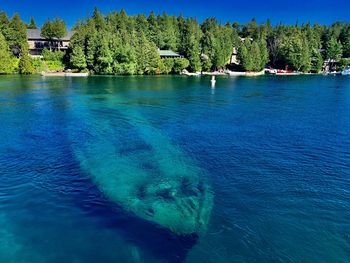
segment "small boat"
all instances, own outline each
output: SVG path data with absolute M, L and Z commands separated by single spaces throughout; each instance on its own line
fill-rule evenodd
M 328 75 L 342 75 L 342 72 L 336 71 L 331 71 L 333 72 L 329 72 Z
M 274 75 L 277 74 L 277 69 L 270 68 L 266 68 L 265 71 L 266 74 L 270 74 Z
M 201 72 L 188 72 L 187 70 L 183 70 L 181 73 L 182 75 L 191 76 L 201 76 Z
M 277 68 L 276 75 L 284 76 L 299 75 L 300 75 L 300 72 L 288 70 L 289 69 L 284 70 L 278 69 Z
M 226 70 L 225 73 L 230 76 L 246 76 L 246 72 L 242 72 L 234 71 Z
M 341 75 L 350 75 L 350 67 L 349 67 L 345 69 L 341 72 Z

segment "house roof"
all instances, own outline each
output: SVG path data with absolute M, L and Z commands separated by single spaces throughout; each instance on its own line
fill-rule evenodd
M 41 30 L 39 29 L 27 29 L 27 38 L 28 40 L 32 39 L 39 40 L 44 40 L 47 38 L 42 37 L 41 34 Z M 68 41 L 70 40 L 74 33 L 74 31 L 67 31 L 67 35 L 60 40 Z
M 181 57 L 181 55 L 171 50 L 159 50 L 159 53 L 161 57 Z

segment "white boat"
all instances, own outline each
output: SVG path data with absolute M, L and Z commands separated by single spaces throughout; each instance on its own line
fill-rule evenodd
M 347 68 L 345 69 L 341 72 L 341 75 L 350 75 L 350 68 Z

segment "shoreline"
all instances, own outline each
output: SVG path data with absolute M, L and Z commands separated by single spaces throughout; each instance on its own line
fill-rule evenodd
M 242 77 L 248 77 L 271 76 L 340 76 L 341 74 L 314 73 L 304 73 L 300 72 L 296 73 L 290 73 L 268 74 L 263 71 L 257 72 L 241 72 L 232 71 L 228 72 L 201 72 L 193 73 L 171 74 L 165 74 L 143 75 L 119 75 L 115 74 L 111 75 L 104 75 L 84 73 L 62 72 L 44 72 L 31 74 L 26 76 L 34 76 L 34 75 L 46 77 L 77 77 L 110 76 L 121 76 L 119 77 L 126 76 L 174 76 L 197 77 L 213 76 Z M 25 76 L 22 74 L 14 73 L 12 74 L 0 74 L 0 76 L 5 76 L 16 75 Z

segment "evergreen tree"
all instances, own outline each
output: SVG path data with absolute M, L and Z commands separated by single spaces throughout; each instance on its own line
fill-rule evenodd
M 0 74 L 6 74 L 11 73 L 13 72 L 11 55 L 9 49 L 9 47 L 2 33 L 0 31 L 0 62 L 1 60 L 0 67 Z
M 161 62 L 159 53 L 157 48 L 153 42 L 147 40 L 146 36 L 142 33 L 141 33 L 138 38 L 137 49 L 137 68 L 136 70 L 137 74 L 156 74 L 160 73 L 160 66 Z
M 30 18 L 30 22 L 27 26 L 27 29 L 37 29 L 37 26 L 33 17 Z
M 148 18 L 147 19 L 148 23 L 148 27 L 147 34 L 148 32 L 147 38 L 155 44 L 156 44 L 157 47 L 162 47 L 163 43 L 160 32 L 158 24 L 157 18 L 154 12 L 151 12 Z
M 97 33 L 94 22 L 93 20 L 88 20 L 87 25 L 86 33 L 85 46 L 85 50 L 86 60 L 87 66 L 91 69 L 93 69 L 95 61 L 95 56 L 97 44 Z
M 110 50 L 108 44 L 108 40 L 106 36 L 104 36 L 97 47 L 96 52 L 96 61 L 94 65 L 95 72 L 99 74 L 112 74 L 113 72 L 112 64 L 113 62 L 113 58 Z
M 182 72 L 184 69 L 188 68 L 190 64 L 188 60 L 185 58 L 175 58 L 174 61 L 173 72 L 178 74 Z
M 254 41 L 253 42 L 250 51 L 248 55 L 249 57 L 250 55 L 251 67 L 247 69 L 251 71 L 259 71 L 261 68 L 261 63 L 262 65 L 261 59 L 261 55 L 259 46 L 258 42 Z
M 259 41 L 260 57 L 260 61 L 259 70 L 260 70 L 264 69 L 267 64 L 268 64 L 269 60 L 269 54 L 267 46 L 267 43 L 265 39 L 261 38 Z
M 81 47 L 79 46 L 75 46 L 72 50 L 72 52 L 70 57 L 70 61 L 73 67 L 82 70 L 80 69 L 84 69 L 88 66 L 87 65 L 84 53 Z
M 331 37 L 326 44 L 326 58 L 334 62 L 337 61 L 339 61 L 342 55 L 342 46 L 340 42 L 335 39 L 337 38 Z
M 24 23 L 21 20 L 19 14 L 15 13 L 13 17 L 10 22 L 10 28 L 8 38 L 7 40 L 13 53 L 17 56 L 21 53 L 21 47 L 26 47 L 27 45 L 26 27 Z
M 19 70 L 20 74 L 28 75 L 29 74 L 33 74 L 34 72 L 34 68 L 31 59 L 28 54 L 28 51 L 27 47 L 22 47 L 22 50 L 20 58 L 19 66 Z
M 315 73 L 319 73 L 321 71 L 323 64 L 323 59 L 319 50 L 317 49 L 312 49 L 311 52 L 311 65 L 310 70 Z
M 173 18 L 167 15 L 168 14 L 163 13 L 163 15 L 158 18 L 158 24 L 160 29 L 161 27 L 160 33 L 161 37 L 160 38 L 162 42 L 161 43 L 159 47 L 159 48 L 163 49 L 167 49 L 176 50 L 177 44 L 177 30 L 176 20 L 172 19 Z
M 58 18 L 55 18 L 53 21 L 49 20 L 46 21 L 43 25 L 41 31 L 41 36 L 42 36 L 50 40 L 50 51 L 52 48 L 51 43 L 54 42 L 58 41 L 67 35 L 67 31 L 65 22 L 62 20 Z M 57 44 L 59 50 L 59 43 L 58 45 Z
M 105 20 L 103 16 L 97 8 L 95 8 L 93 14 L 92 19 L 95 25 L 96 29 L 96 30 L 100 31 L 105 30 L 106 25 Z
M 251 43 L 249 39 L 245 39 L 245 40 L 241 45 L 238 51 L 238 58 L 242 67 L 244 70 L 249 71 L 253 70 L 253 63 L 252 58 L 250 53 L 251 49 Z
M 200 30 L 197 21 L 190 19 L 189 18 L 186 22 L 186 29 L 184 29 L 183 44 L 184 53 L 190 64 L 189 67 L 190 70 L 196 72 L 201 71 L 200 49 L 200 42 L 199 42 L 201 35 L 199 32 Z
M 112 12 L 104 16 L 95 8 L 92 17 L 78 22 L 74 28 L 75 33 L 71 40 L 70 47 L 65 57 L 70 59 L 71 65 L 80 69 L 86 68 L 99 74 L 153 74 L 179 72 L 185 68 L 192 71 L 224 69 L 229 64 L 234 48 L 238 49 L 238 56 L 243 70 L 250 71 L 261 71 L 267 64 L 277 68 L 284 68 L 288 65 L 289 69 L 307 72 L 319 72 L 322 66 L 323 59 L 346 62 L 343 58 L 350 57 L 350 25 L 339 22 L 334 23 L 330 26 L 323 26 L 318 24 L 286 25 L 280 24 L 273 27 L 269 20 L 259 26 L 254 18 L 245 25 L 227 23 L 224 25 L 217 22 L 215 18 L 206 19 L 201 25 L 194 19 L 186 19 L 182 16 L 170 16 L 165 13 L 157 16 L 153 11 L 147 18 L 143 15 L 128 16 L 123 9 L 119 12 Z M 35 22 L 32 17 L 29 26 L 23 23 L 17 13 L 9 20 L 5 12 L 0 12 L 0 32 L 2 36 L 2 46 L 1 55 L 2 61 L 8 61 L 10 70 L 4 70 L 2 65 L 2 72 L 13 72 L 19 57 L 20 63 L 19 69 L 22 73 L 31 72 L 30 65 L 31 59 L 27 56 L 28 48 L 26 32 L 26 28 L 36 28 Z M 43 36 L 59 47 L 57 42 L 67 34 L 66 27 L 64 21 L 57 19 L 45 21 L 42 30 Z M 62 68 L 64 52 L 43 51 L 45 63 L 54 62 Z M 180 53 L 185 58 L 177 59 L 160 59 L 158 49 L 171 49 Z M 241 37 L 246 38 L 242 43 Z

